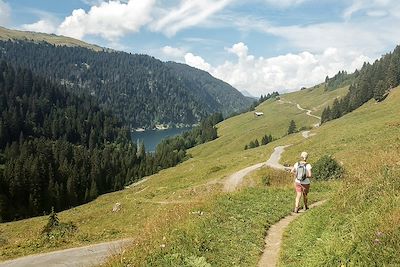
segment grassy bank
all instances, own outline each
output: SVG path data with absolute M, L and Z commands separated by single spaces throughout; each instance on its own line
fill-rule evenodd
M 265 233 L 269 227 L 290 213 L 293 209 L 294 193 L 292 186 L 292 178 L 288 173 L 270 170 L 265 168 L 258 171 L 247 177 L 247 183 L 251 186 L 231 194 L 221 194 L 215 197 L 213 201 L 190 212 L 190 216 L 183 222 L 163 233 L 157 238 L 148 238 L 138 242 L 125 253 L 109 262 L 108 266 L 246 266 L 256 266 L 264 246 Z M 335 186 L 331 181 L 313 184 L 311 202 L 329 197 L 330 193 Z
M 148 229 L 147 237 L 156 239 L 157 233 L 167 231 L 169 227 L 183 223 L 191 211 L 196 210 L 199 205 L 203 207 L 211 207 L 221 193 L 221 181 L 231 174 L 241 169 L 260 162 L 266 161 L 272 152 L 275 146 L 303 142 L 304 138 L 299 134 L 285 136 L 290 120 L 294 119 L 299 127 L 315 124 L 317 119 L 306 116 L 304 112 L 297 109 L 295 105 L 283 104 L 276 101 L 268 100 L 256 109 L 265 112 L 263 117 L 255 117 L 252 111 L 229 119 L 218 125 L 219 138 L 206 144 L 193 148 L 188 152 L 193 156 L 190 160 L 152 176 L 145 182 L 122 191 L 104 195 L 87 204 L 59 213 L 59 217 L 62 222 L 71 222 L 77 227 L 77 231 L 69 235 L 62 236 L 49 242 L 40 235 L 40 231 L 46 223 L 47 217 L 40 217 L 14 222 L 0 224 L 0 260 L 8 259 L 30 254 L 90 244 L 105 241 L 131 237 L 137 239 L 142 235 L 144 229 Z M 270 144 L 253 149 L 244 150 L 244 146 L 256 138 L 260 139 L 264 134 L 271 134 L 278 139 Z M 115 203 L 121 203 L 121 210 L 117 212 L 111 212 Z M 300 94 L 312 94 L 303 90 Z M 313 98 L 317 92 L 312 92 Z M 169 218 L 168 222 L 162 218 Z M 292 162 L 294 157 L 287 161 Z
M 333 154 L 336 158 L 344 163 L 347 173 L 343 184 L 324 209 L 318 209 L 306 214 L 290 226 L 285 235 L 284 244 L 281 256 L 281 266 L 380 266 L 391 265 L 396 266 L 400 264 L 400 161 L 400 122 L 399 118 L 400 102 L 400 92 L 397 87 L 384 102 L 376 104 L 372 101 L 355 111 L 336 121 L 332 121 L 318 130 L 318 135 L 307 143 L 303 143 L 291 148 L 283 157 L 288 158 L 304 149 L 309 149 L 317 159 L 322 154 Z

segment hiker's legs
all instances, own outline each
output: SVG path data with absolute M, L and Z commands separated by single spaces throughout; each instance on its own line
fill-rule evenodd
M 308 200 L 307 197 L 307 193 L 303 193 L 304 208 L 307 209 L 308 207 L 308 203 L 307 205 Z
M 301 196 L 302 196 L 302 192 L 300 192 L 296 191 L 295 207 L 295 208 L 299 208 L 299 204 Z

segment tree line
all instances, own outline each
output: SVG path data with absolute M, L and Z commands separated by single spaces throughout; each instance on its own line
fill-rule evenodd
M 146 153 L 143 143 L 138 146 L 131 140 L 129 130 L 120 119 L 114 116 L 112 112 L 101 107 L 93 97 L 83 92 L 72 92 L 64 85 L 60 85 L 36 75 L 30 69 L 16 68 L 3 61 L 0 66 L 0 221 L 6 221 L 34 216 L 50 212 L 53 206 L 57 212 L 92 200 L 101 194 L 121 189 L 126 185 L 136 181 L 143 177 L 157 172 L 162 169 L 176 165 L 187 157 L 186 148 L 217 137 L 214 125 L 223 118 L 221 114 L 213 116 L 205 120 L 182 139 L 185 146 L 180 147 L 165 143 L 157 147 L 156 153 Z
M 261 145 L 266 145 L 271 142 L 275 140 L 272 136 L 271 134 L 265 134 L 261 139 L 261 144 L 257 139 L 250 141 L 250 143 L 245 145 L 244 150 L 255 148 L 260 146 Z
M 79 93 L 91 94 L 102 107 L 112 110 L 113 114 L 132 127 L 139 127 L 152 128 L 157 124 L 165 124 L 172 125 L 181 124 L 190 125 L 197 124 L 203 118 L 216 112 L 222 112 L 226 115 L 234 111 L 238 111 L 248 107 L 251 103 L 232 87 L 198 70 L 182 64 L 178 68 L 173 64 L 165 63 L 150 56 L 133 54 L 122 52 L 97 52 L 81 47 L 75 47 L 57 46 L 46 43 L 37 43 L 22 41 L 0 41 L 0 58 L 17 66 L 24 67 L 57 83 L 64 84 L 67 88 L 72 89 Z
M 321 122 L 323 123 L 340 117 L 354 110 L 370 100 L 374 99 L 379 102 L 384 100 L 388 92 L 400 84 L 400 46 L 397 46 L 393 52 L 385 55 L 380 59 L 375 61 L 373 64 L 365 63 L 359 72 L 357 69 L 354 74 L 355 78 L 349 88 L 349 92 L 342 99 L 335 99 L 333 105 L 327 107 L 323 110 Z
M 266 101 L 269 99 L 278 97 L 279 95 L 279 93 L 277 91 L 270 94 L 269 92 L 267 95 L 261 95 L 259 99 L 253 102 L 253 104 L 249 107 L 248 111 L 254 111 L 257 106 Z

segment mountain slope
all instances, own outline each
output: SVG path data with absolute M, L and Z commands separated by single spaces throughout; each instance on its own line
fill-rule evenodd
M 72 38 L 64 36 L 58 36 L 53 34 L 49 34 L 33 32 L 13 30 L 8 29 L 0 26 L 0 40 L 6 41 L 10 40 L 17 41 L 29 41 L 37 43 L 46 42 L 58 46 L 81 47 L 87 48 L 98 52 L 101 51 L 111 51 L 111 49 L 102 48 L 96 45 L 86 43 L 82 41 Z
M 237 194 L 233 201 L 228 195 L 223 200 L 230 205 L 229 216 L 225 218 L 226 211 L 221 213 L 222 218 L 213 214 L 224 207 L 214 210 L 215 197 L 221 194 L 222 186 L 217 182 L 233 173 L 248 166 L 265 161 L 271 154 L 275 146 L 299 141 L 305 139 L 299 134 L 292 135 L 255 149 L 244 150 L 244 146 L 250 141 L 270 133 L 277 138 L 285 136 L 290 119 L 294 119 L 298 127 L 314 125 L 318 120 L 304 114 L 295 105 L 283 104 L 270 98 L 256 109 L 264 112 L 264 117 L 255 117 L 252 111 L 230 118 L 218 125 L 218 139 L 191 149 L 192 158 L 173 168 L 166 169 L 151 177 L 141 184 L 122 191 L 104 195 L 90 203 L 59 213 L 60 221 L 73 221 L 79 230 L 76 234 L 63 237 L 49 244 L 38 233 L 47 220 L 44 216 L 12 223 L 0 224 L 0 234 L 6 241 L 0 251 L 0 259 L 17 257 L 22 254 L 34 253 L 102 241 L 130 237 L 134 237 L 147 252 L 151 252 L 162 244 L 163 236 L 169 227 L 181 229 L 179 224 L 183 223 L 188 219 L 193 219 L 195 224 L 200 216 L 192 213 L 205 210 L 205 220 L 215 223 L 222 219 L 231 221 L 230 226 L 235 226 L 235 221 L 243 221 L 246 226 L 251 225 L 236 216 L 241 216 L 240 208 L 246 208 L 247 214 L 252 215 L 248 205 L 263 206 L 263 213 L 257 216 L 258 223 L 261 227 L 260 236 L 253 241 L 262 244 L 264 230 L 266 226 L 265 216 L 273 216 L 273 220 L 277 220 L 288 212 L 292 202 L 290 198 L 292 192 L 291 188 L 266 190 L 257 186 L 254 191 Z M 216 225 L 216 230 L 205 241 L 201 235 L 198 243 L 190 243 L 193 248 L 211 245 L 220 237 L 220 225 Z M 227 242 L 223 251 L 232 251 L 229 255 L 246 255 L 233 250 Z M 300 92 L 314 98 L 325 92 L 322 91 Z M 112 212 L 112 206 L 116 203 L 120 203 L 122 208 L 120 212 Z M 260 248 L 253 246 L 256 251 L 249 254 L 257 257 Z M 170 234 L 171 238 L 180 238 L 188 235 Z M 242 234 L 246 234 L 251 227 L 240 228 Z M 209 256 L 222 250 L 209 249 Z M 278 207 L 279 212 L 270 212 L 271 206 Z M 223 233 L 230 232 L 231 228 L 226 228 Z M 218 254 L 214 261 L 221 261 Z M 167 236 L 168 244 L 172 241 Z M 143 255 L 138 260 L 147 258 Z M 233 234 L 224 238 L 232 238 Z M 248 242 L 240 242 L 245 246 Z M 281 205 L 284 200 L 285 206 Z
M 182 74 L 170 65 L 147 55 L 134 55 L 122 52 L 112 51 L 108 52 L 100 51 L 96 52 L 90 49 L 78 47 L 55 46 L 48 43 L 37 43 L 17 40 L 19 41 L 0 41 L 0 58 L 17 65 L 22 66 L 46 77 L 50 77 L 75 90 L 89 92 L 105 106 L 110 108 L 128 124 L 134 127 L 152 127 L 156 124 L 168 124 L 173 125 L 198 123 L 200 119 L 212 113 L 221 112 L 225 115 L 246 109 L 251 103 L 249 99 L 240 94 L 237 90 L 223 82 L 197 69 L 191 69 L 190 73 L 186 71 Z
M 244 107 L 253 101 L 251 98 L 243 99 L 243 95 L 229 84 L 215 78 L 206 72 L 187 65 L 173 62 L 164 63 L 173 70 L 178 79 L 184 83 L 186 88 L 198 98 L 206 99 L 209 106 L 213 108 L 219 109 L 225 114 L 227 114 L 233 110 L 240 111 L 237 107 Z

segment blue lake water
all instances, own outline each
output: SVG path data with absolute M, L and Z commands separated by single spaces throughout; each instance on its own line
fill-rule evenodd
M 154 152 L 156 148 L 157 145 L 165 138 L 178 135 L 186 131 L 193 129 L 190 127 L 186 128 L 172 128 L 164 130 L 149 130 L 142 132 L 132 132 L 131 135 L 133 142 L 137 142 L 139 139 L 139 142 L 143 141 L 147 152 Z

